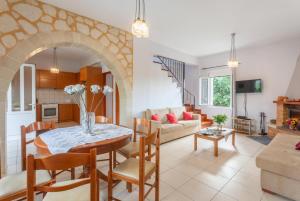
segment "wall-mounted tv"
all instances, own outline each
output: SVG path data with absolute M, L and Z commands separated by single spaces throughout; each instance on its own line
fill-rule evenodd
M 248 80 L 236 81 L 236 93 L 258 93 L 262 92 L 262 80 L 260 79 L 257 79 L 253 80 Z

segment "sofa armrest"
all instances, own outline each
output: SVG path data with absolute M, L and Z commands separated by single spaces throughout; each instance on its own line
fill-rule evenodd
M 151 120 L 151 132 L 157 131 L 156 130 L 161 128 L 161 124 L 163 124 L 159 121 Z

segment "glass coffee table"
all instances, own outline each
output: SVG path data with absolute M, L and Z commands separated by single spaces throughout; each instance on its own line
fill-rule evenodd
M 224 128 L 222 128 L 222 131 L 218 131 L 217 132 L 216 127 L 209 127 L 207 128 L 201 129 L 200 131 L 194 134 L 194 151 L 197 151 L 197 144 L 198 138 L 211 141 L 214 143 L 214 156 L 217 157 L 218 157 L 218 142 L 223 139 L 229 137 L 231 134 L 232 138 L 232 145 L 235 146 L 235 135 L 236 133 L 234 129 Z

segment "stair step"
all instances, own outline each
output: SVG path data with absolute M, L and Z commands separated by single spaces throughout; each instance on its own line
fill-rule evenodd
M 201 119 L 206 120 L 207 118 L 207 114 L 201 114 Z
M 210 120 L 205 120 L 207 121 L 201 121 L 201 128 L 205 128 L 210 126 L 214 123 Z

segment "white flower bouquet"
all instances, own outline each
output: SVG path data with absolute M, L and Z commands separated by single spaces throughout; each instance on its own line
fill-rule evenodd
M 93 95 L 91 105 L 89 111 L 88 110 L 85 99 L 84 95 L 83 95 L 86 89 L 85 85 L 79 84 L 75 84 L 77 85 L 71 85 L 67 86 L 64 88 L 64 92 L 69 95 L 71 95 L 74 101 L 78 106 L 80 110 L 81 114 L 79 115 L 84 118 L 84 122 L 81 123 L 85 126 L 83 126 L 86 131 L 86 132 L 91 133 L 94 125 L 95 123 L 95 112 L 104 100 L 104 97 L 113 92 L 112 88 L 106 85 L 102 88 L 98 85 L 92 85 L 90 86 L 90 90 Z M 102 93 L 102 97 L 101 98 L 94 108 L 93 108 L 95 96 L 101 93 Z M 81 101 L 83 105 L 83 108 L 81 107 Z M 94 117 L 89 117 L 89 116 L 93 116 Z

